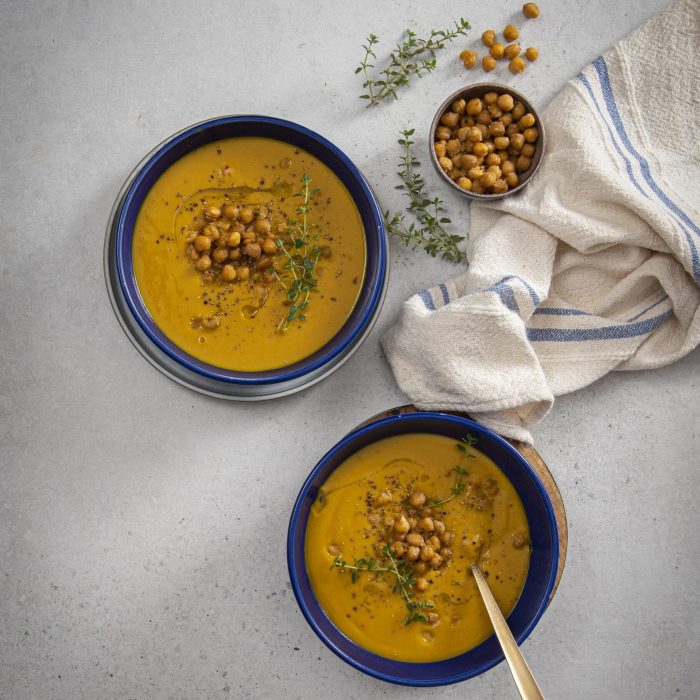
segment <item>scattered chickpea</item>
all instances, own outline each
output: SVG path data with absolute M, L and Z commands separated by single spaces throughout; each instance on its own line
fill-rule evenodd
M 221 211 L 218 207 L 212 206 L 208 206 L 205 210 L 204 214 L 204 218 L 209 221 L 213 221 L 219 219 L 221 216 Z
M 418 508 L 423 506 L 426 500 L 426 496 L 423 492 L 419 491 L 414 491 L 409 498 L 409 504 L 414 507 Z
M 394 530 L 398 533 L 406 533 L 410 530 L 410 525 L 406 517 L 402 515 L 394 524 Z
M 496 35 L 494 30 L 489 29 L 482 33 L 482 41 L 485 46 L 491 46 L 495 43 Z
M 515 41 L 519 36 L 519 31 L 513 24 L 509 24 L 504 28 L 503 35 L 505 39 L 510 42 Z
M 490 46 L 489 51 L 490 54 L 493 58 L 498 59 L 502 58 L 504 56 L 505 48 L 503 44 L 499 42 L 497 42 Z
M 230 282 L 236 279 L 236 271 L 233 265 L 227 264 L 222 268 L 221 275 L 221 279 L 226 282 Z
M 475 66 L 478 59 L 478 56 L 476 52 L 467 50 L 460 53 L 460 59 L 462 60 L 463 64 L 466 69 L 471 69 Z
M 531 19 L 537 18 L 539 15 L 539 6 L 535 3 L 525 3 L 522 9 L 524 14 L 526 18 Z
M 534 62 L 538 59 L 539 53 L 538 49 L 535 47 L 529 47 L 525 50 L 524 54 L 528 61 Z
M 504 53 L 507 59 L 512 59 L 518 56 L 521 52 L 521 48 L 519 44 L 515 43 L 511 43 L 506 46 L 504 50 Z
M 497 64 L 496 60 L 493 56 L 489 55 L 482 58 L 482 67 L 485 72 L 489 72 L 495 69 Z
M 416 590 L 420 592 L 423 592 L 427 590 L 429 586 L 427 579 L 421 577 L 417 578 L 414 585 Z
M 518 56 L 511 60 L 508 67 L 510 71 L 514 74 L 519 74 L 525 71 L 525 64 L 522 58 Z

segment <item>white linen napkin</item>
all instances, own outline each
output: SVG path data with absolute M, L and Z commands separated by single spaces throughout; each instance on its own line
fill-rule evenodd
M 612 370 L 648 369 L 666 365 L 686 355 L 700 343 L 700 35 L 700 4 L 695 0 L 681 0 L 655 17 L 594 62 L 565 86 L 542 115 L 548 144 L 539 173 L 520 194 L 493 203 L 472 205 L 468 272 L 410 298 L 404 305 L 397 324 L 381 339 L 400 389 L 421 409 L 464 411 L 502 435 L 531 443 L 530 429 L 549 412 L 555 396 L 583 388 Z

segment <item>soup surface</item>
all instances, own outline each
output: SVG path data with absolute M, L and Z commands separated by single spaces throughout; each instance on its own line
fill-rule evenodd
M 525 512 L 515 489 L 498 467 L 474 447 L 476 441 L 469 435 L 462 441 L 429 434 L 409 434 L 387 438 L 362 448 L 340 465 L 326 481 L 311 509 L 306 536 L 307 569 L 315 595 L 331 620 L 344 634 L 363 648 L 385 657 L 412 662 L 438 661 L 467 652 L 494 632 L 468 567 L 475 561 L 480 565 L 504 614 L 511 612 L 525 583 L 530 557 L 529 531 Z
M 260 371 L 287 366 L 310 356 L 333 338 L 347 320 L 357 300 L 362 285 L 365 266 L 365 238 L 360 215 L 348 191 L 330 169 L 308 152 L 283 142 L 262 138 L 245 137 L 220 140 L 195 149 L 170 166 L 152 186 L 138 214 L 133 239 L 133 263 L 138 290 L 154 322 L 171 341 L 194 357 L 221 368 L 242 371 Z M 295 256 L 307 251 L 312 291 L 300 294 L 295 306 L 308 302 L 287 323 L 290 307 L 289 292 L 296 278 L 290 269 L 288 253 Z M 307 213 L 297 212 L 303 204 L 304 175 L 310 178 Z M 296 245 L 305 216 L 310 247 Z

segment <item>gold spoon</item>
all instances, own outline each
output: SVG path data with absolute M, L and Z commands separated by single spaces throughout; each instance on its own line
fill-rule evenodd
M 479 566 L 475 562 L 471 567 L 471 571 L 475 579 L 487 611 L 521 697 L 525 700 L 543 700 L 543 696 L 515 640 Z

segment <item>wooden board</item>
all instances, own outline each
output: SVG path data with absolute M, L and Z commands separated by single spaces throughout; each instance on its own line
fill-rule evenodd
M 559 543 L 559 554 L 557 575 L 550 599 L 550 603 L 555 594 L 561 579 L 565 565 L 568 543 L 568 530 L 566 512 L 561 494 L 550 471 L 536 450 L 532 447 L 515 440 L 508 440 L 513 447 L 519 451 L 538 475 L 547 491 L 552 502 L 558 529 Z M 418 412 L 414 405 L 405 405 L 384 411 L 368 419 L 356 427 L 358 428 L 377 420 L 397 415 Z M 441 412 L 462 417 L 469 418 L 468 414 L 448 411 Z

